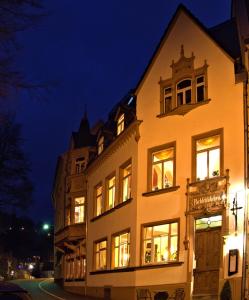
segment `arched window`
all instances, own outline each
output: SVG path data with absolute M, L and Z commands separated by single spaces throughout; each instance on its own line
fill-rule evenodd
M 183 80 L 178 83 L 177 84 L 177 106 L 180 106 L 185 104 L 189 104 L 191 103 L 192 91 L 192 86 L 191 79 L 187 79 Z

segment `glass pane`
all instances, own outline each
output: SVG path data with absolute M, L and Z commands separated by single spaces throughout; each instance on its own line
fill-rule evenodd
M 188 80 L 184 80 L 177 84 L 177 89 L 179 90 L 187 87 L 191 87 L 191 80 L 187 79 Z
M 102 212 L 102 196 L 101 195 L 95 200 L 97 200 L 96 203 L 96 214 L 97 216 L 101 214 Z
M 114 267 L 119 267 L 119 248 L 115 248 L 114 255 Z
M 152 257 L 151 249 L 152 245 L 151 240 L 149 241 L 145 241 L 144 244 L 144 263 L 148 263 L 152 262 L 152 258 L 151 255 Z
M 96 269 L 99 269 L 100 267 L 99 254 L 98 252 L 95 257 L 96 257 Z
M 100 248 L 102 249 L 106 248 L 106 244 L 107 242 L 106 241 L 102 241 L 101 243 L 100 241 Z
M 178 233 L 178 223 L 172 223 L 170 224 L 171 228 L 171 235 L 177 235 Z
M 127 266 L 129 261 L 129 246 L 126 244 L 124 244 L 120 246 L 120 256 L 119 265 L 120 267 Z
M 204 99 L 204 85 L 200 86 L 198 86 L 197 89 L 197 102 L 203 101 Z
M 113 178 L 109 179 L 108 184 L 109 187 L 111 187 L 115 185 L 115 177 L 111 177 Z
M 220 149 L 214 149 L 209 152 L 209 177 L 212 178 L 210 177 L 220 176 Z
M 160 162 L 159 164 L 153 165 L 152 168 L 152 190 L 155 190 L 162 189 L 162 165 Z
M 178 106 L 183 105 L 183 93 L 181 92 L 179 93 L 177 93 L 177 104 Z
M 75 209 L 75 223 L 85 222 L 84 221 L 84 205 L 80 205 L 82 206 L 76 206 Z
M 169 230 L 169 224 L 164 224 L 162 225 L 158 225 L 153 227 L 153 236 L 162 236 L 168 234 Z
M 161 240 L 160 258 L 160 261 L 168 261 L 169 257 L 167 256 L 169 256 L 168 247 L 168 237 L 162 237 Z
M 127 233 L 120 235 L 120 243 L 127 243 L 128 242 L 129 234 Z
M 204 82 L 204 76 L 201 76 L 197 78 L 197 84 L 200 83 Z
M 165 95 L 170 94 L 171 94 L 171 90 L 172 92 L 171 87 L 168 87 L 164 89 L 164 93 Z
M 119 236 L 116 236 L 114 239 L 115 247 L 119 246 Z
M 98 186 L 100 187 L 97 187 L 96 192 L 97 196 L 102 194 L 102 186 Z
M 100 268 L 106 268 L 106 250 L 102 250 L 100 253 Z
M 170 243 L 170 255 L 169 260 L 176 260 L 177 258 L 178 241 L 178 237 L 176 236 L 172 237 L 171 236 Z
M 185 100 L 186 104 L 192 103 L 191 102 L 191 89 L 190 89 L 186 91 L 185 94 L 186 99 Z
M 75 198 L 75 205 L 82 204 L 84 204 L 85 200 L 85 198 L 83 197 L 77 197 L 79 198 Z
M 169 160 L 167 159 L 173 158 L 174 154 L 174 148 L 172 147 L 167 149 L 166 149 L 156 152 L 153 153 L 153 157 L 152 162 L 156 162 L 164 160 Z
M 202 152 L 197 154 L 196 174 L 197 180 L 203 180 L 208 176 L 207 169 L 207 152 Z
M 171 102 L 172 98 L 173 97 L 169 96 L 165 98 L 165 105 L 164 112 L 166 113 L 171 111 Z
M 197 149 L 197 151 L 203 150 L 215 147 L 219 147 L 220 143 L 220 135 L 215 135 L 217 136 L 213 136 L 198 140 L 196 143 Z
M 131 175 L 131 165 L 127 166 L 127 167 L 123 169 L 123 177 L 125 177 L 129 175 L 130 173 Z
M 160 237 L 158 238 L 154 238 L 154 250 L 153 248 L 154 254 L 154 262 L 160 262 L 161 260 L 160 245 L 161 238 Z
M 164 173 L 163 177 L 164 183 L 164 188 L 170 187 L 173 186 L 173 161 L 171 160 L 169 161 L 164 162 Z
M 218 216 L 211 216 L 207 218 L 205 218 L 197 219 L 195 223 L 196 223 L 196 230 L 206 229 L 212 227 L 210 228 L 216 227 L 220 227 L 222 224 L 222 216 L 220 215 L 216 215 Z
M 113 188 L 109 189 L 108 202 L 109 208 L 115 207 L 114 206 L 115 192 L 115 187 L 111 187 Z
M 152 227 L 145 227 L 144 230 L 144 238 L 146 239 L 151 238 L 152 234 Z

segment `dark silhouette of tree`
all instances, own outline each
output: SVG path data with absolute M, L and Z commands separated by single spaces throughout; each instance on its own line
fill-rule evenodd
M 30 166 L 22 148 L 21 129 L 20 125 L 15 123 L 14 116 L 9 113 L 2 113 L 0 116 L 0 183 L 0 210 L 3 209 L 17 208 L 24 209 L 30 205 L 32 200 L 32 193 L 33 187 L 29 177 Z
M 45 13 L 42 4 L 42 0 L 1 0 L 0 3 L 0 98 L 6 98 L 18 91 L 24 89 L 30 91 L 43 89 L 47 87 L 47 83 L 32 83 L 26 80 L 25 74 L 17 69 L 15 58 L 18 50 L 19 50 L 19 46 L 17 42 L 17 33 L 33 27 L 45 16 Z

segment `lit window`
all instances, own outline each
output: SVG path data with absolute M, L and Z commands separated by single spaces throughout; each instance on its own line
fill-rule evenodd
M 152 189 L 153 191 L 158 190 L 165 188 L 172 187 L 174 183 L 174 147 L 170 147 L 170 148 L 165 149 L 155 152 L 152 153 Z
M 143 264 L 149 264 L 167 262 L 172 261 L 176 261 L 178 258 L 178 222 L 168 223 L 157 225 L 147 226 L 143 228 Z
M 85 221 L 85 198 L 83 197 L 78 197 L 74 199 L 75 203 L 74 204 L 74 222 L 76 223 L 80 223 Z
M 186 104 L 190 104 L 191 102 L 191 80 L 189 79 L 187 79 L 182 81 L 177 84 L 177 106 L 180 106 Z
M 117 135 L 119 135 L 123 130 L 124 132 L 124 114 L 123 114 L 118 118 L 117 125 Z
M 166 87 L 164 90 L 164 113 L 167 113 L 171 111 L 172 107 L 172 91 L 171 87 Z
M 107 240 L 105 240 L 95 243 L 95 269 L 98 270 L 106 269 L 107 265 Z
M 216 176 L 220 176 L 220 135 L 214 135 L 216 136 L 212 136 L 205 138 L 200 139 L 196 141 L 196 179 L 199 180 L 203 180 L 207 178 L 211 178 Z
M 96 209 L 95 213 L 97 217 L 98 216 L 102 214 L 103 210 L 103 206 L 102 191 L 102 185 L 100 185 L 96 187 Z
M 195 222 L 195 229 L 197 230 L 210 229 L 208 228 L 221 227 L 222 225 L 222 216 L 220 215 L 216 215 L 218 216 L 213 216 L 197 219 Z
M 98 155 L 101 154 L 104 149 L 104 137 L 103 136 L 101 137 L 100 138 L 98 142 Z
M 131 198 L 131 164 L 130 164 L 122 169 L 121 168 L 122 184 L 122 188 L 121 186 L 122 192 L 121 201 L 124 202 Z
M 200 102 L 204 100 L 205 100 L 205 95 L 204 93 L 205 89 L 204 80 L 204 76 L 200 76 L 196 78 L 196 102 Z
M 115 176 L 111 177 L 113 178 L 108 179 L 107 184 L 107 209 L 110 209 L 114 207 L 115 201 Z
M 121 234 L 115 236 L 114 239 L 114 268 L 125 267 L 126 267 L 129 265 L 130 255 L 130 233 L 128 232 Z
M 85 165 L 85 161 L 84 157 L 82 157 L 77 159 L 76 158 L 75 166 L 76 174 L 82 173 L 84 171 Z

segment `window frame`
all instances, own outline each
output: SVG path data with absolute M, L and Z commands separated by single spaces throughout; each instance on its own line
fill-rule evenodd
M 84 171 L 86 165 L 86 161 L 85 157 L 79 157 L 75 159 L 75 174 L 82 174 Z
M 73 197 L 73 224 L 78 224 L 85 223 L 86 221 L 86 212 L 85 208 L 86 202 L 86 197 L 82 195 L 81 196 L 77 196 Z M 76 222 L 75 219 L 75 208 L 78 207 L 83 207 L 83 221 L 81 222 Z M 75 199 L 76 200 L 78 198 L 84 198 L 84 203 L 76 205 Z
M 123 113 L 121 113 L 118 118 L 117 121 L 117 136 L 119 135 L 124 131 L 125 127 L 125 114 Z
M 107 237 L 103 237 L 103 238 L 93 241 L 93 268 L 95 271 L 106 270 L 107 270 L 108 262 L 108 239 Z M 106 255 L 106 264 L 105 268 L 97 268 L 96 265 L 96 258 L 97 250 L 96 252 L 97 244 L 99 244 L 105 241 L 106 241 L 106 249 L 105 247 Z
M 112 234 L 111 237 L 111 269 L 123 269 L 128 268 L 130 267 L 131 257 L 131 232 L 130 228 L 128 228 L 123 230 Z M 128 252 L 129 256 L 128 263 L 126 266 L 121 266 L 115 267 L 115 237 L 119 237 L 124 234 L 126 234 L 127 233 L 129 237 L 129 240 L 127 244 L 128 246 L 129 251 Z M 120 243 L 119 246 L 120 248 Z
M 203 133 L 193 136 L 192 137 L 192 180 L 193 182 L 197 181 L 197 169 L 196 171 L 197 165 L 197 150 L 196 145 L 197 141 L 202 139 L 211 137 L 217 135 L 221 136 L 220 137 L 220 172 L 219 176 L 209 177 L 209 174 L 206 175 L 208 175 L 206 179 L 202 179 L 204 180 L 209 179 L 207 180 L 214 178 L 224 176 L 224 129 L 222 128 L 218 128 L 220 129 L 216 129 Z
M 147 163 L 147 191 L 150 192 L 154 192 L 166 190 L 168 189 L 176 186 L 176 141 L 175 141 L 153 147 L 148 149 L 148 153 L 147 154 L 148 158 Z M 152 175 L 153 157 L 152 159 L 153 153 L 168 149 L 169 148 L 173 148 L 173 154 L 174 152 L 173 161 L 173 184 L 171 187 L 167 187 L 160 189 L 156 190 L 152 190 Z
M 180 218 L 173 218 L 175 219 L 159 220 L 161 221 L 152 222 L 141 224 L 141 230 L 140 237 L 141 235 L 140 242 L 140 265 L 143 266 L 153 266 L 164 264 L 169 264 L 173 262 L 179 262 L 180 244 Z M 163 262 L 156 262 L 144 263 L 144 257 L 143 259 L 144 251 L 144 240 L 145 242 L 144 235 L 144 229 L 147 227 L 154 227 L 159 225 L 163 225 L 172 224 L 172 223 L 176 223 L 178 224 L 177 233 L 177 259 L 173 261 L 174 260 L 171 260 Z
M 116 203 L 116 198 L 117 190 L 116 186 L 117 182 L 117 177 L 115 171 L 106 178 L 105 188 L 106 186 L 105 193 L 105 211 L 108 211 L 115 207 Z M 109 194 L 111 189 L 113 190 L 114 187 L 114 194 L 113 205 L 111 208 L 109 205 Z M 109 185 L 109 181 L 114 178 L 115 181 L 113 186 L 110 189 Z
M 120 166 L 119 171 L 119 203 L 123 203 L 131 199 L 132 199 L 132 160 L 130 159 Z M 125 200 L 123 200 L 124 186 L 124 180 L 129 177 L 130 177 L 130 197 Z M 124 171 L 129 165 L 131 170 L 130 173 L 128 175 L 124 176 Z
M 104 202 L 104 186 L 102 182 L 103 181 L 99 182 L 96 186 L 95 184 L 94 191 L 94 207 L 93 216 L 96 217 L 100 216 L 105 211 Z M 102 190 L 100 196 L 101 194 L 101 213 L 99 214 L 97 214 L 97 204 L 98 196 L 97 191 L 99 187 L 100 189 L 100 186 Z
M 182 79 L 176 82 L 175 93 L 175 97 L 176 107 L 180 107 L 180 106 L 192 104 L 193 102 L 194 95 L 193 94 L 193 84 L 192 77 L 185 77 L 187 78 L 182 78 Z M 178 90 L 178 85 L 185 81 L 190 81 L 190 86 L 179 89 Z M 191 93 L 190 103 L 186 103 L 186 95 L 187 91 L 190 91 Z M 179 94 L 182 93 L 183 95 L 182 102 L 184 103 L 180 104 L 178 102 L 178 94 Z

